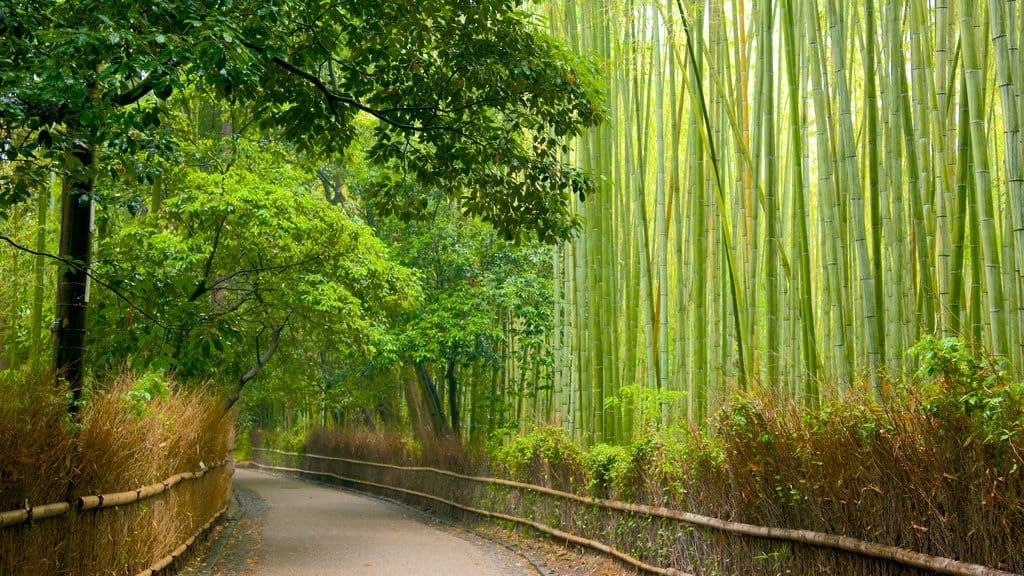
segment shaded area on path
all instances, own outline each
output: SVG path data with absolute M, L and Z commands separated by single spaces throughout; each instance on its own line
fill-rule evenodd
M 415 513 L 384 501 L 292 479 L 239 468 L 235 476 L 235 487 L 255 492 L 266 502 L 267 511 L 262 532 L 262 543 L 254 573 L 258 576 L 302 575 L 348 576 L 430 576 L 516 576 L 532 574 L 518 558 L 426 523 Z

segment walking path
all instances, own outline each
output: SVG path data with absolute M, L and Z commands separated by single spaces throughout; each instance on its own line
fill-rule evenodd
M 235 485 L 255 492 L 266 501 L 267 511 L 255 576 L 516 576 L 531 574 L 514 555 L 488 547 L 481 541 L 459 536 L 456 530 L 444 529 L 428 524 L 418 514 L 393 504 L 369 497 L 247 469 L 236 469 Z

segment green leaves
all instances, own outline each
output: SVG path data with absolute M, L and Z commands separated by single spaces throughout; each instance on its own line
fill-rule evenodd
M 981 443 L 999 445 L 1024 434 L 1024 384 L 1014 381 L 1006 371 L 1004 359 L 986 357 L 976 352 L 960 337 L 937 338 L 929 335 L 924 337 L 908 350 L 908 354 L 918 358 L 920 363 L 917 373 L 918 378 L 936 382 L 937 386 L 925 390 L 923 407 L 938 420 L 941 426 L 953 433 L 960 433 L 965 429 L 972 431 L 972 436 L 967 438 L 966 443 L 973 441 L 973 430 L 980 430 Z
M 284 363 L 322 350 L 351 348 L 372 351 L 392 316 L 407 308 L 419 293 L 412 273 L 392 263 L 386 250 L 366 226 L 311 194 L 315 180 L 285 160 L 290 151 L 274 141 L 236 139 L 232 144 L 234 152 L 225 169 L 214 172 L 185 167 L 165 175 L 165 182 L 181 192 L 165 200 L 162 212 L 131 219 L 103 247 L 101 273 L 128 288 L 161 323 L 109 320 L 110 326 L 97 326 L 99 345 L 110 358 L 131 357 L 140 368 L 160 359 L 161 342 L 170 342 L 178 376 L 186 380 L 209 378 L 230 380 L 250 365 L 250 351 L 267 345 L 268 330 L 287 321 L 290 338 L 302 341 L 297 350 L 283 344 L 278 354 Z M 104 301 L 101 308 L 123 318 L 131 312 L 122 302 Z
M 465 211 L 489 221 L 508 239 L 535 233 L 547 242 L 568 237 L 574 222 L 567 208 L 570 196 L 586 197 L 594 185 L 562 162 L 566 141 L 602 119 L 592 68 L 569 53 L 535 27 L 530 14 L 511 3 L 495 0 L 458 4 L 442 0 L 323 4 L 312 0 L 292 0 L 257 6 L 248 3 L 86 1 L 71 3 L 48 0 L 31 9 L 17 5 L 5 15 L 5 45 L 0 48 L 1 128 L 47 131 L 46 141 L 33 148 L 4 137 L 4 156 L 13 159 L 37 152 L 60 153 L 76 138 L 86 138 L 96 145 L 108 144 L 127 157 L 143 148 L 132 142 L 152 138 L 172 94 L 188 85 L 203 87 L 230 101 L 249 105 L 264 126 L 278 128 L 305 153 L 340 153 L 353 138 L 356 114 L 367 113 L 379 121 L 372 158 L 396 172 L 442 190 L 449 198 L 463 198 Z
M 142 418 L 151 411 L 153 402 L 168 400 L 169 392 L 164 373 L 160 372 L 146 372 L 124 395 L 124 402 L 132 413 L 138 418 Z
M 431 198 L 425 213 L 433 216 L 420 222 L 400 222 L 393 219 L 382 219 L 377 222 L 378 233 L 393 245 L 403 264 L 420 271 L 424 293 L 423 304 L 406 312 L 393 327 L 398 356 L 429 364 L 453 362 L 461 366 L 483 366 L 487 371 L 500 369 L 506 362 L 522 362 L 528 357 L 541 363 L 549 360 L 550 350 L 545 336 L 550 326 L 553 288 L 547 248 L 537 243 L 526 243 L 518 246 L 501 239 L 492 226 L 460 214 L 457 208 L 428 190 L 419 190 L 422 198 Z M 530 390 L 545 383 L 531 381 Z
M 449 198 L 459 198 L 466 212 L 491 222 L 507 238 L 519 238 L 534 232 L 547 241 L 565 237 L 571 232 L 572 218 L 567 209 L 568 194 L 586 195 L 592 186 L 560 161 L 565 140 L 600 120 L 599 100 L 588 68 L 534 28 L 528 15 L 508 3 L 488 0 L 467 4 L 432 1 L 425 2 L 360 3 L 311 16 L 300 11 L 291 16 L 316 34 L 317 46 L 305 35 L 288 43 L 286 63 L 267 73 L 274 78 L 260 97 L 279 103 L 289 101 L 298 105 L 275 112 L 275 120 L 309 149 L 331 149 L 330 131 L 320 131 L 319 116 L 310 116 L 308 110 L 317 110 L 346 126 L 351 125 L 354 109 L 364 110 L 379 120 L 370 157 L 397 173 L 444 192 Z M 308 94 L 309 83 L 320 82 L 321 97 Z M 297 71 L 326 70 L 313 78 L 300 78 Z

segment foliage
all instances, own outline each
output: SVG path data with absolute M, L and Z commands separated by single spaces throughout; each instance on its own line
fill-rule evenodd
M 386 168 L 372 190 L 380 211 L 408 215 L 407 203 L 392 183 L 420 182 L 459 203 L 459 210 L 490 220 L 505 237 L 566 238 L 574 225 L 569 200 L 586 196 L 593 184 L 565 160 L 568 140 L 600 119 L 599 101 L 589 67 L 542 32 L 526 7 L 498 0 L 471 3 L 440 1 L 321 5 L 309 0 L 266 2 L 50 2 L 10 2 L 0 7 L 0 87 L 0 153 L 6 164 L 0 179 L 0 208 L 18 204 L 54 172 L 63 176 L 81 209 L 63 225 L 62 253 L 74 254 L 76 279 L 62 298 L 83 299 L 91 244 L 89 216 L 94 203 L 125 207 L 137 220 L 106 218 L 96 284 L 109 289 L 94 318 L 102 328 L 92 358 L 108 371 L 124 363 L 143 369 L 172 369 L 187 381 L 202 374 L 229 381 L 249 366 L 261 369 L 281 338 L 310 338 L 305 355 L 323 357 L 348 346 L 365 356 L 389 355 L 381 320 L 394 292 L 373 284 L 391 272 L 352 256 L 358 247 L 379 248 L 364 229 L 329 221 L 342 235 L 309 224 L 311 206 L 300 193 L 292 202 L 268 188 L 295 190 L 300 181 L 283 169 L 232 171 L 233 139 L 226 139 L 225 154 L 191 151 L 206 129 L 178 130 L 181 101 L 199 97 L 207 109 L 228 108 L 244 127 L 264 129 L 272 136 L 242 153 L 251 162 L 253 149 L 268 144 L 283 156 L 341 157 L 367 115 L 376 121 L 367 158 Z M 62 368 L 76 366 L 73 390 L 81 390 L 77 338 L 86 328 L 83 314 L 59 331 Z M 160 206 L 161 187 L 170 185 L 182 192 Z M 233 250 L 256 237 L 266 250 Z M 139 186 L 153 187 L 154 202 L 140 201 Z M 243 176 L 255 172 L 276 177 L 264 182 Z M 329 240 L 319 253 L 312 247 L 314 237 Z M 320 266 L 319 272 L 300 272 L 300 264 Z M 134 244 L 143 247 L 143 258 L 133 258 Z M 212 164 L 189 164 L 196 157 Z M 314 321 L 328 316 L 331 326 Z
M 688 395 L 687 391 L 644 387 L 636 383 L 620 387 L 619 395 L 612 395 L 604 398 L 604 409 L 618 408 L 624 404 L 631 406 L 635 414 L 635 424 L 640 432 L 644 434 L 653 433 L 660 429 L 667 430 L 671 428 L 670 422 L 662 423 L 662 414 L 669 410 L 675 413 L 685 410 L 685 402 Z
M 395 246 L 394 251 L 404 265 L 420 270 L 424 292 L 424 306 L 412 310 L 404 319 L 400 347 L 404 353 L 418 360 L 438 361 L 457 354 L 465 362 L 498 359 L 498 346 L 506 337 L 502 319 L 510 314 L 520 322 L 522 335 L 531 339 L 525 345 L 543 346 L 550 323 L 550 275 L 544 249 L 536 244 L 513 245 L 499 238 L 491 227 L 476 220 L 460 216 L 453 206 L 440 200 L 432 206 L 433 218 L 423 222 L 402 223 L 391 220 L 378 222 L 378 235 Z
M 595 89 L 588 67 L 538 30 L 529 13 L 515 3 L 493 0 L 466 3 L 438 0 L 331 4 L 328 8 L 312 0 L 210 2 L 57 1 L 5 3 L 0 16 L 4 44 L 0 49 L 0 156 L 15 162 L 16 177 L 4 176 L 0 206 L 19 201 L 28 194 L 30 177 L 48 169 L 39 162 L 50 157 L 61 166 L 63 153 L 79 145 L 103 146 L 108 156 L 103 170 L 122 171 L 148 182 L 157 175 L 153 162 L 131 163 L 131 156 L 166 157 L 180 141 L 162 128 L 170 110 L 167 99 L 191 85 L 253 110 L 255 121 L 278 128 L 305 152 L 340 152 L 352 138 L 354 119 L 367 112 L 379 120 L 372 157 L 400 174 L 441 187 L 453 198 L 464 197 L 466 210 L 493 222 L 509 237 L 531 229 L 547 239 L 565 235 L 569 229 L 568 194 L 584 196 L 591 187 L 585 176 L 562 161 L 565 140 L 600 118 Z
M 607 497 L 611 491 L 619 472 L 622 461 L 626 459 L 626 448 L 619 446 L 600 443 L 592 446 L 587 451 L 585 457 L 588 475 L 588 490 L 590 494 L 599 497 Z
M 163 373 L 155 372 L 144 373 L 137 381 L 123 396 L 125 403 L 129 409 L 137 418 L 141 418 L 152 410 L 152 403 L 160 401 L 166 401 L 170 393 Z
M 923 407 L 946 427 L 954 431 L 965 427 L 983 443 L 994 445 L 1018 442 L 1024 437 L 1024 383 L 1013 380 L 1000 359 L 983 356 L 974 350 L 962 339 L 951 337 L 939 338 L 925 336 L 907 352 L 920 360 L 917 377 L 933 383 L 934 389 L 924 391 Z
M 194 151 L 196 161 L 175 170 L 168 178 L 178 191 L 164 200 L 160 211 L 123 219 L 115 233 L 100 245 L 97 272 L 121 293 L 131 295 L 130 303 L 105 293 L 98 306 L 94 357 L 112 367 L 126 361 L 136 369 L 173 369 L 184 380 L 213 378 L 221 382 L 234 380 L 253 365 L 274 338 L 274 333 L 304 342 L 302 347 L 282 346 L 280 362 L 301 362 L 323 350 L 352 348 L 371 355 L 388 344 L 383 340 L 388 319 L 415 301 L 417 288 L 413 273 L 392 263 L 385 248 L 365 225 L 313 195 L 313 178 L 285 161 L 288 149 L 272 141 L 234 137 L 226 150 L 215 140 Z
M 386 168 L 370 165 L 361 150 L 364 139 L 358 139 L 345 166 L 320 166 L 317 173 L 330 179 L 323 188 L 330 201 L 345 206 L 350 213 L 359 213 L 388 247 L 395 261 L 417 272 L 423 296 L 419 303 L 395 316 L 389 324 L 385 345 L 373 356 L 338 349 L 319 360 L 321 385 L 314 399 L 331 413 L 320 425 L 351 423 L 367 426 L 373 420 L 395 420 L 398 411 L 393 402 L 403 366 L 417 366 L 433 381 L 417 385 L 434 386 L 448 418 L 453 421 L 466 410 L 459 431 L 468 430 L 480 444 L 498 429 L 518 426 L 509 413 L 520 398 L 531 397 L 550 383 L 551 348 L 548 339 L 552 288 L 549 249 L 536 241 L 510 242 L 501 238 L 494 227 L 466 215 L 439 190 L 409 182 L 408 189 L 426 199 L 418 218 L 407 222 L 385 214 L 377 200 L 375 188 Z M 258 402 L 302 410 L 295 399 L 267 390 Z M 495 388 L 503 369 L 514 364 L 524 368 Z
M 561 428 L 539 428 L 528 434 L 519 436 L 489 450 L 492 460 L 508 477 L 522 481 L 534 481 L 543 485 L 571 491 L 585 485 L 584 474 L 585 469 L 583 452 Z
M 6 360 L 7 366 L 14 367 L 29 362 L 39 366 L 48 364 L 42 358 L 48 354 L 44 333 L 49 327 L 45 325 L 53 315 L 56 285 L 52 280 L 57 267 L 48 259 L 35 257 L 0 241 L 0 277 L 5 279 L 0 288 L 0 365 Z M 0 234 L 21 246 L 45 247 L 48 241 L 55 238 L 54 218 L 48 217 L 50 197 L 45 193 L 51 187 L 44 185 L 41 195 L 44 223 L 39 221 L 39 204 L 17 206 L 10 210 L 0 225 Z
M 307 439 L 311 433 L 309 423 L 299 420 L 293 424 L 290 428 L 279 428 L 274 430 L 264 431 L 262 435 L 261 446 L 270 447 L 274 449 L 290 452 L 303 452 L 307 443 Z
M 251 431 L 247 428 L 238 429 L 236 424 L 235 441 L 231 451 L 231 457 L 234 462 L 243 462 L 253 459 L 253 448 L 251 435 Z

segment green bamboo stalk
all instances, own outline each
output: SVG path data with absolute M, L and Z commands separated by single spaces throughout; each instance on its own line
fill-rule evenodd
M 21 272 L 20 268 L 22 252 L 16 250 L 11 256 L 11 270 L 10 279 L 5 282 L 10 288 L 10 299 L 7 303 L 6 320 L 0 332 L 5 342 L 0 347 L 0 365 L 6 364 L 8 368 L 18 368 L 17 343 L 19 316 L 18 311 L 21 299 Z M 10 225 L 10 229 L 14 238 L 18 238 L 20 234 L 23 207 L 16 205 L 10 211 L 8 218 Z
M 602 369 L 602 407 L 605 415 L 602 429 L 604 441 L 618 442 L 622 435 L 622 413 L 620 404 L 604 405 L 606 399 L 619 396 L 619 356 L 618 352 L 619 328 L 618 307 L 614 304 L 617 292 L 616 271 L 615 199 L 610 183 L 620 181 L 621 175 L 616 173 L 617 164 L 614 160 L 615 118 L 599 126 L 595 134 L 598 141 L 595 147 L 595 172 L 601 175 L 602 183 L 599 201 L 602 234 L 599 239 L 600 249 L 601 304 L 600 309 Z M 592 35 L 596 53 L 600 56 L 605 77 L 613 78 L 610 15 L 602 4 L 590 4 L 590 17 L 592 21 Z M 606 101 L 613 101 L 612 87 L 610 83 L 606 88 Z
M 779 221 L 778 176 L 777 165 L 775 107 L 773 16 L 772 1 L 759 4 L 759 25 L 758 29 L 759 67 L 755 91 L 761 95 L 761 114 L 754 120 L 761 133 L 760 171 L 763 175 L 761 179 L 765 197 L 764 210 L 766 229 L 765 253 L 766 349 L 765 361 L 766 371 L 766 384 L 773 389 L 780 385 L 779 367 L 781 352 L 780 332 L 782 325 L 780 296 L 782 281 L 779 276 L 779 256 L 782 240 Z
M 628 385 L 637 385 L 638 361 L 637 348 L 642 348 L 640 330 L 639 308 L 641 304 L 640 293 L 639 254 L 635 244 L 634 227 L 638 225 L 633 219 L 632 202 L 634 195 L 634 185 L 638 180 L 636 162 L 633 151 L 633 115 L 635 94 L 629 74 L 633 60 L 632 55 L 635 48 L 634 25 L 630 22 L 625 24 L 617 53 L 622 62 L 617 68 L 617 89 L 622 119 L 619 148 L 623 166 L 622 177 L 618 182 L 617 204 L 620 215 L 620 233 L 622 247 L 619 258 L 624 263 L 623 280 L 624 335 L 623 342 L 625 350 L 621 380 Z M 632 434 L 637 424 L 635 414 L 636 407 L 629 398 L 624 400 L 624 427 Z
M 36 192 L 36 218 L 35 249 L 39 254 L 33 260 L 33 295 L 30 316 L 30 339 L 29 364 L 34 371 L 40 369 L 42 365 L 42 325 L 45 284 L 45 256 L 40 255 L 47 252 L 47 226 L 49 209 L 52 192 L 52 185 Z
M 883 325 L 876 296 L 874 271 L 875 267 L 868 250 L 866 231 L 865 204 L 857 157 L 852 116 L 852 100 L 847 78 L 846 37 L 845 22 L 839 17 L 837 0 L 829 0 L 828 9 L 832 50 L 835 70 L 834 74 L 839 101 L 839 156 L 842 160 L 843 177 L 849 198 L 852 230 L 860 280 L 860 291 L 867 356 L 869 360 L 868 370 L 876 396 L 881 394 L 881 382 L 876 373 L 884 364 Z
M 794 180 L 792 187 L 794 200 L 792 213 L 795 221 L 795 239 L 793 245 L 793 259 L 798 269 L 797 294 L 800 328 L 800 345 L 804 367 L 802 392 L 805 403 L 816 406 L 819 394 L 818 385 L 820 375 L 815 326 L 815 314 L 813 306 L 813 290 L 810 268 L 811 260 L 805 199 L 803 142 L 805 138 L 804 122 L 799 107 L 802 84 L 797 65 L 798 39 L 799 35 L 796 24 L 796 9 L 793 5 L 793 0 L 786 0 L 783 9 L 783 26 L 789 95 L 790 155 Z
M 951 170 L 950 139 L 948 116 L 948 85 L 949 81 L 948 66 L 948 10 L 947 0 L 938 0 L 935 4 L 935 56 L 928 71 L 929 79 L 928 91 L 929 95 L 928 118 L 934 134 L 932 163 L 935 174 L 935 202 L 936 224 L 935 236 L 936 270 L 938 297 L 938 330 L 946 335 L 951 333 L 953 303 L 952 282 L 952 233 L 950 212 L 953 201 L 953 179 Z
M 991 177 L 987 145 L 984 101 L 984 74 L 977 45 L 978 27 L 972 5 L 966 0 L 959 0 L 960 21 L 970 120 L 972 158 L 974 169 L 976 204 L 981 246 L 985 269 L 985 292 L 988 311 L 990 336 L 989 346 L 994 355 L 1006 354 L 1006 322 L 1003 310 L 1003 292 L 994 215 Z
M 969 117 L 967 101 L 966 76 L 960 73 L 961 85 L 958 109 L 958 125 L 957 132 L 960 136 L 957 143 L 956 184 L 951 237 L 952 253 L 950 268 L 951 273 L 950 322 L 949 331 L 954 334 L 959 334 L 965 326 L 971 324 L 963 318 L 963 309 L 966 298 L 963 267 L 967 250 L 965 245 L 968 206 L 972 204 L 967 198 L 974 196 L 970 191 L 972 174 Z M 976 298 L 977 292 L 972 291 Z
M 654 390 L 658 388 L 657 356 L 654 329 L 655 304 L 653 294 L 651 268 L 651 249 L 649 237 L 649 226 L 647 202 L 647 188 L 644 175 L 647 164 L 646 149 L 649 138 L 649 121 L 652 105 L 650 96 L 653 88 L 661 89 L 660 85 L 642 92 L 640 79 L 652 75 L 649 69 L 645 74 L 634 76 L 632 82 L 636 96 L 633 102 L 637 121 L 634 126 L 637 175 L 632 203 L 636 249 L 639 261 L 639 273 L 641 316 L 643 324 L 645 359 L 645 375 L 644 382 L 647 389 Z M 645 27 L 649 21 L 644 20 L 636 37 L 645 38 L 649 32 Z M 650 66 L 649 62 L 643 61 L 644 67 Z
M 656 260 L 658 281 L 657 286 L 658 329 L 655 340 L 657 351 L 656 370 L 659 390 L 667 391 L 669 371 L 668 360 L 668 292 L 668 243 L 665 168 L 667 162 L 665 147 L 665 128 L 666 120 L 664 100 L 664 64 L 662 54 L 662 41 L 661 30 L 663 26 L 659 10 L 653 10 L 653 33 L 652 33 L 655 98 L 655 175 L 655 208 Z M 663 395 L 661 405 L 661 420 L 664 425 L 669 419 L 669 407 Z
M 827 311 L 824 326 L 824 341 L 832 343 L 830 354 L 826 355 L 832 366 L 830 372 L 833 378 L 837 379 L 840 386 L 848 386 L 852 380 L 853 362 L 853 340 L 844 320 L 849 316 L 844 307 L 844 294 L 846 285 L 843 272 L 846 268 L 841 266 L 841 255 L 845 253 L 841 240 L 838 216 L 836 209 L 839 192 L 835 175 L 837 168 L 837 159 L 832 108 L 826 92 L 826 66 L 821 53 L 821 33 L 817 6 L 814 0 L 803 2 L 805 20 L 808 24 L 805 33 L 809 50 L 811 85 L 811 96 L 814 103 L 818 165 L 818 181 L 819 231 L 820 242 L 824 244 L 821 264 Z
M 675 22 L 670 9 L 666 15 L 668 38 L 668 43 L 672 47 L 668 69 L 669 108 L 672 112 L 671 124 L 671 148 L 669 154 L 669 182 L 668 189 L 671 207 L 669 211 L 673 222 L 673 266 L 670 271 L 674 275 L 669 284 L 675 287 L 673 308 L 674 348 L 672 383 L 673 390 L 689 392 L 687 373 L 689 365 L 686 332 L 683 328 L 689 324 L 690 301 L 688 297 L 692 283 L 692 275 L 686 274 L 686 269 L 682 264 L 686 259 L 686 220 L 685 199 L 683 192 L 680 158 L 681 154 L 684 102 L 679 96 L 679 64 L 678 51 L 674 49 L 678 44 L 675 34 Z M 690 418 L 688 407 L 685 414 L 673 414 L 673 418 Z
M 551 417 L 556 418 L 555 414 L 567 414 L 565 403 L 565 376 L 564 363 L 566 355 L 566 328 L 562 321 L 566 305 L 564 296 L 565 292 L 566 282 L 563 278 L 563 244 L 557 244 L 551 247 L 551 254 L 553 275 L 552 312 L 551 321 L 552 331 L 551 335 L 552 361 L 553 372 L 551 393 L 553 406 Z
M 1024 334 L 1024 309 L 1020 305 L 1022 298 L 1021 290 L 1024 284 L 1024 245 L 1024 158 L 1024 145 L 1019 120 L 1021 102 L 1021 63 L 1012 61 L 1012 54 L 1018 51 L 1012 45 L 1013 31 L 1010 25 L 1013 3 L 997 0 L 989 0 L 988 5 L 992 39 L 996 64 L 996 79 L 999 89 L 1003 125 L 1003 159 L 1007 192 L 1006 196 L 1009 207 L 1010 225 L 1004 235 L 1005 240 L 1012 243 L 1012 250 L 1005 253 L 1012 280 L 1008 283 L 1010 296 L 1018 305 L 1012 309 L 1016 321 L 1012 334 L 1017 335 Z M 1012 355 L 1019 370 L 1024 362 L 1024 348 L 1015 347 Z M 1015 266 L 1009 263 L 1011 258 L 1015 261 Z M 1016 338 L 1023 345 L 1024 339 Z
M 925 220 L 930 204 L 930 181 L 923 177 L 921 164 L 923 160 L 918 148 L 918 138 L 930 140 L 925 121 L 920 123 L 921 136 L 915 135 L 914 109 L 918 110 L 918 118 L 924 116 L 920 97 L 914 96 L 917 103 L 916 107 L 910 102 L 908 82 L 905 65 L 892 66 L 900 96 L 901 123 L 908 174 L 908 194 L 913 222 L 913 232 L 917 269 L 917 323 L 919 329 L 911 331 L 915 340 L 917 332 L 933 333 L 935 326 L 934 304 L 937 298 L 933 275 L 934 267 L 929 249 L 932 244 Z M 915 76 L 914 95 L 920 94 L 924 89 L 922 76 L 924 52 L 922 34 L 917 29 L 922 23 L 912 15 L 910 19 L 912 32 L 911 37 L 911 61 Z
M 693 303 L 694 311 L 691 317 L 691 327 L 693 372 L 691 388 L 691 413 L 693 421 L 701 422 L 706 417 L 708 406 L 709 390 L 708 370 L 707 273 L 708 261 L 706 244 L 707 238 L 706 230 L 707 218 L 705 210 L 705 155 L 699 136 L 699 113 L 695 108 L 691 108 L 691 118 L 688 142 L 689 174 L 689 183 L 692 217 L 692 236 L 690 266 L 693 277 Z
M 702 45 L 695 46 L 693 33 L 681 0 L 677 0 L 676 4 L 686 33 L 686 51 L 694 79 L 690 84 L 693 99 L 696 101 L 701 114 L 704 142 L 706 146 L 717 193 L 715 199 L 721 226 L 720 237 L 722 241 L 723 256 L 728 274 L 728 290 L 722 292 L 728 294 L 735 338 L 739 383 L 741 388 L 748 387 L 749 367 L 749 358 L 747 352 L 749 339 L 745 333 L 745 309 L 741 302 L 744 289 L 736 273 L 735 263 L 736 259 L 729 233 L 731 227 L 722 179 L 716 155 L 701 73 L 696 60 L 696 54 Z

